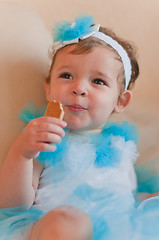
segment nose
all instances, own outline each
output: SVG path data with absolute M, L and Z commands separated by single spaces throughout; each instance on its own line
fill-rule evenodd
M 78 82 L 78 83 L 75 84 L 73 88 L 72 92 L 74 95 L 83 96 L 87 96 L 88 94 L 88 92 L 86 88 L 86 84 L 82 83 L 84 84 Z
M 81 91 L 73 90 L 73 93 L 74 95 L 85 96 L 87 95 L 86 91 L 82 90 L 84 91 Z

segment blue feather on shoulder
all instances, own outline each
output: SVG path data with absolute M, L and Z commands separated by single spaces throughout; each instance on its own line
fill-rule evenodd
M 108 122 L 104 127 L 102 133 L 104 135 L 109 135 L 120 136 L 124 138 L 126 142 L 127 141 L 131 140 L 137 143 L 139 139 L 139 134 L 135 124 L 131 123 L 127 121 L 125 121 L 121 123 L 117 122 Z

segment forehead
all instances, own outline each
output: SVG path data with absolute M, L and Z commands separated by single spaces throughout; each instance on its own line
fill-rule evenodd
M 112 50 L 109 46 L 108 48 L 104 46 L 99 46 L 91 48 L 91 50 L 87 51 L 80 51 L 78 44 L 72 44 L 60 49 L 56 54 L 54 60 L 54 67 L 58 67 L 62 65 L 79 65 L 80 68 L 84 65 L 82 64 L 88 65 L 93 68 L 98 69 L 105 72 L 106 71 L 117 73 L 118 73 L 118 75 L 121 70 L 122 66 L 122 62 L 118 59 L 116 52 L 112 51 Z

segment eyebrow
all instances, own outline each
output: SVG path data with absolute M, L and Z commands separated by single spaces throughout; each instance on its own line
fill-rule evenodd
M 94 70 L 96 71 L 93 71 L 93 73 L 105 78 L 110 81 L 112 81 L 112 78 L 107 75 L 106 73 L 103 73 L 99 71 Z
M 57 69 L 59 72 L 61 69 L 70 68 L 70 65 L 63 65 L 59 67 L 57 67 Z

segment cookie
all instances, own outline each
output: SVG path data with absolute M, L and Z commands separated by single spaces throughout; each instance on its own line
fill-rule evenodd
M 64 115 L 64 111 L 61 103 L 60 102 L 52 101 L 48 103 L 47 108 L 45 114 L 45 116 L 48 116 L 58 118 L 62 120 Z

